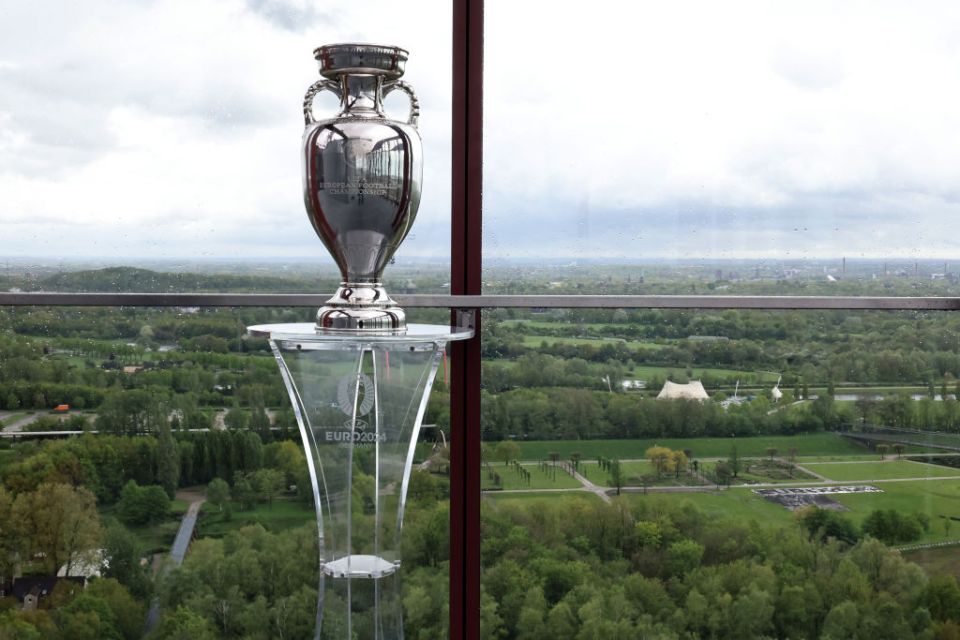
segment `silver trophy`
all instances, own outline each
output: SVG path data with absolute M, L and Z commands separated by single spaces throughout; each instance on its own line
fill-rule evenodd
M 414 90 L 401 79 L 408 53 L 399 47 L 363 44 L 335 44 L 318 47 L 314 52 L 323 78 L 310 87 L 304 99 L 303 172 L 304 201 L 311 223 L 341 271 L 342 285 L 317 313 L 318 330 L 402 333 L 406 326 L 404 311 L 393 301 L 382 286 L 382 272 L 409 231 L 418 210 L 422 178 L 422 144 L 416 127 L 420 108 Z M 399 89 L 410 97 L 410 113 L 407 123 L 389 119 L 383 112 L 383 97 Z M 313 97 L 322 90 L 329 90 L 340 98 L 340 113 L 335 117 L 318 121 L 313 118 Z

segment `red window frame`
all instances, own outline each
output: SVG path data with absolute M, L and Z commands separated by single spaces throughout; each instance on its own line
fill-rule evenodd
M 480 340 L 480 309 L 472 309 L 476 335 L 471 340 L 451 343 L 450 411 L 451 439 L 449 636 L 454 639 L 479 640 L 480 628 L 480 379 L 481 363 Z M 482 243 L 483 41 L 483 0 L 453 0 L 452 166 L 451 283 L 450 292 L 454 295 L 479 295 L 481 291 Z M 454 322 L 458 313 L 454 310 Z

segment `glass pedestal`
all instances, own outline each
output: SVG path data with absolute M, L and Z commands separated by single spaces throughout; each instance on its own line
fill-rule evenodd
M 400 544 L 406 496 L 419 433 L 431 389 L 448 341 L 468 339 L 474 332 L 443 326 L 411 324 L 402 335 L 367 335 L 360 332 L 318 331 L 313 323 L 249 326 L 250 335 L 269 338 L 296 415 L 307 458 L 316 508 L 320 560 L 318 609 L 315 639 L 398 640 L 404 638 L 399 586 Z

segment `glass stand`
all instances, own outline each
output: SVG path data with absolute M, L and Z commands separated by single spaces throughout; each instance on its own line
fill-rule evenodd
M 431 390 L 447 342 L 471 338 L 474 332 L 443 326 L 411 324 L 403 334 L 367 335 L 362 332 L 318 331 L 312 323 L 251 326 L 250 335 L 268 337 L 296 414 L 307 457 L 317 515 L 320 563 L 316 639 L 402 640 L 403 634 L 399 581 L 401 531 L 407 491 L 419 432 Z

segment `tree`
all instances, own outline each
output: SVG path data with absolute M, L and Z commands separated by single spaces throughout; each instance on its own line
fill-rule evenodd
M 267 501 L 268 505 L 272 508 L 272 502 L 275 496 L 283 491 L 285 484 L 284 474 L 278 470 L 272 469 L 260 469 L 253 474 L 253 484 L 259 494 Z
M 223 504 L 229 496 L 230 492 L 230 488 L 227 482 L 220 478 L 215 478 L 207 485 L 206 496 L 207 500 L 218 507 L 218 511 L 222 512 L 223 508 Z
M 227 428 L 234 431 L 242 430 L 247 428 L 250 422 L 250 414 L 244 410 L 234 405 L 226 414 L 224 418 L 224 423 Z
M 173 438 L 170 426 L 165 423 L 160 426 L 157 449 L 157 480 L 167 493 L 168 497 L 173 498 L 179 483 L 181 469 L 180 464 L 180 453 L 176 442 Z
M 145 609 L 142 603 L 137 601 L 126 588 L 115 579 L 99 579 L 90 583 L 83 595 L 98 599 L 105 604 L 111 614 L 113 625 L 120 633 L 125 640 L 136 640 L 142 637 Z
M 886 454 L 889 450 L 889 445 L 885 444 L 876 444 L 876 450 L 880 455 L 881 460 L 884 460 Z
M 777 455 L 778 451 L 778 449 L 774 447 L 767 447 L 765 450 L 771 462 L 773 461 L 773 458 Z
M 306 468 L 306 460 L 303 450 L 296 444 L 288 439 L 264 447 L 264 465 L 279 470 L 284 473 L 286 485 L 296 484 L 300 470 Z
M 905 450 L 905 445 L 901 443 L 894 443 L 893 448 L 896 453 L 898 457 L 898 459 L 902 457 L 902 455 Z
M 715 464 L 714 471 L 715 479 L 718 488 L 723 485 L 728 487 L 733 476 L 733 474 L 729 462 L 720 461 Z
M 11 510 L 12 521 L 16 523 L 20 549 L 26 551 L 29 556 L 42 555 L 44 570 L 53 575 L 65 564 L 68 574 L 77 560 L 89 560 L 89 554 L 99 547 L 103 536 L 94 495 L 86 489 L 57 483 L 43 483 L 34 491 L 18 495 Z
M 104 537 L 103 565 L 102 574 L 105 578 L 113 578 L 129 589 L 132 594 L 139 598 L 144 599 L 149 595 L 150 587 L 149 579 L 145 569 L 140 563 L 143 550 L 139 538 L 120 524 L 116 524 L 107 528 Z
M 677 479 L 679 479 L 680 474 L 686 470 L 688 465 L 688 459 L 685 453 L 682 451 L 671 451 L 671 465 Z
M 139 486 L 135 481 L 129 480 L 122 490 L 120 499 L 117 504 L 118 515 L 125 523 L 140 525 L 156 522 L 165 519 L 170 510 L 170 500 L 163 488 L 157 485 Z
M 698 567 L 703 556 L 704 552 L 704 546 L 691 539 L 685 539 L 671 544 L 667 549 L 667 555 L 665 568 L 668 574 L 672 576 L 682 576 Z
M 495 449 L 497 459 L 502 460 L 506 466 L 508 464 L 512 461 L 519 459 L 521 452 L 520 445 L 514 441 L 510 440 L 503 440 L 498 442 Z
M 868 514 L 863 523 L 862 528 L 864 533 L 870 535 L 887 544 L 900 544 L 914 541 L 922 535 L 924 527 L 916 515 L 903 513 L 892 509 L 883 510 L 877 509 Z
M 853 545 L 860 537 L 855 525 L 849 519 L 834 511 L 811 506 L 802 509 L 795 512 L 803 528 L 807 531 L 809 539 L 816 539 L 823 542 L 831 538 Z
M 11 512 L 13 504 L 13 499 L 0 483 L 0 524 L 0 560 L 0 583 L 12 577 L 15 563 L 14 552 L 19 547 L 15 528 L 7 525 L 14 522 Z
M 164 617 L 155 632 L 150 636 L 150 640 L 217 640 L 218 635 L 210 622 L 190 609 L 181 606 L 177 608 L 175 612 Z
M 248 474 L 241 472 L 235 473 L 234 483 L 232 489 L 232 499 L 239 503 L 242 510 L 245 510 L 254 506 L 257 498 L 257 492 L 253 481 L 252 474 Z
M 920 600 L 921 604 L 929 610 L 934 620 L 940 621 L 953 620 L 960 620 L 960 589 L 954 576 L 950 575 L 934 575 L 930 579 L 925 588 Z
M 614 459 L 610 461 L 609 471 L 611 484 L 617 489 L 617 495 L 621 495 L 621 489 L 624 482 L 624 478 L 619 459 Z
M 673 452 L 670 448 L 656 445 L 645 450 L 645 456 L 655 468 L 658 478 L 670 469 Z
M 737 447 L 734 445 L 728 458 L 727 463 L 729 471 L 733 478 L 737 477 L 741 469 L 741 461 L 738 452 Z

